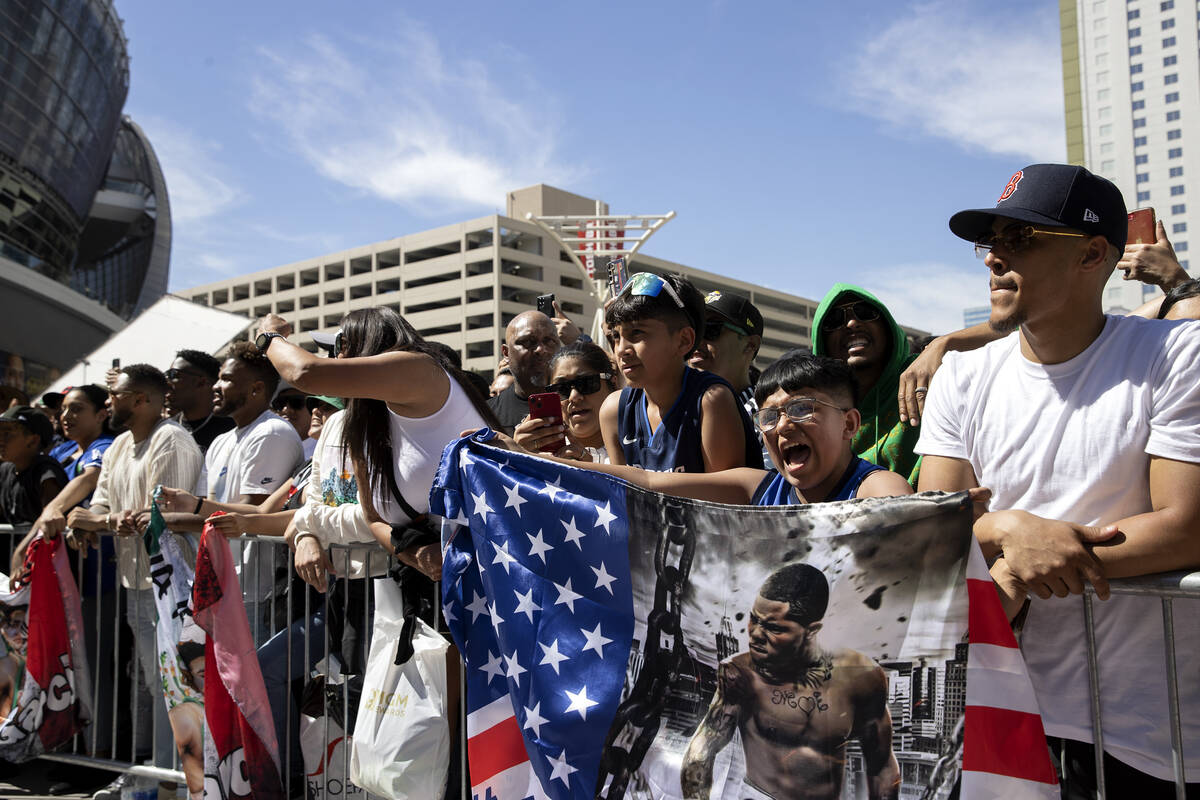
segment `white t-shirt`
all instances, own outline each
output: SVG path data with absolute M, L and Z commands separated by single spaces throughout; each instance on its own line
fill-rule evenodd
M 455 379 L 449 378 L 450 389 L 446 402 L 438 411 L 424 418 L 408 418 L 388 411 L 394 467 L 393 474 L 398 488 L 407 503 L 420 514 L 428 511 L 430 490 L 445 447 L 465 430 L 485 427 L 485 422 Z M 408 517 L 386 488 L 373 494 L 375 507 L 381 518 L 393 524 L 406 522 Z
M 1097 526 L 1151 510 L 1149 466 L 1151 456 L 1200 463 L 1200 322 L 1172 322 L 1109 316 L 1101 334 L 1081 355 L 1055 366 L 1032 363 L 1020 354 L 1018 336 L 1011 336 L 969 353 L 949 353 L 930 385 L 917 453 L 968 460 L 980 485 L 992 489 L 991 509 L 1020 509 L 1047 518 Z M 1172 779 L 1161 605 L 1159 599 L 1114 595 L 1108 602 L 1094 602 L 1105 750 L 1137 769 L 1163 779 Z M 1086 644 L 1081 597 L 1033 599 L 1021 641 L 1048 735 L 1092 742 Z M 1200 708 L 1200 672 L 1194 667 L 1200 655 L 1200 602 L 1175 600 L 1175 632 L 1187 774 L 1200 774 L 1200 718 L 1188 711 Z
M 263 413 L 247 426 L 222 433 L 212 441 L 205 455 L 205 472 L 197 493 L 221 502 L 230 502 L 243 495 L 271 494 L 291 477 L 302 458 L 301 440 L 290 423 L 268 410 Z M 240 574 L 245 573 L 243 590 L 245 598 L 261 600 L 271 596 L 274 580 L 272 558 L 267 546 L 233 540 L 230 545 Z M 275 564 L 284 565 L 287 554 L 280 550 L 275 555 Z M 257 572 L 243 570 L 254 563 L 258 564 Z

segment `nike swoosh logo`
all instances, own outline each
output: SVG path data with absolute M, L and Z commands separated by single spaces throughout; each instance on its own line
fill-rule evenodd
M 627 438 L 623 437 L 622 442 L 624 444 L 632 444 L 637 443 L 638 439 L 636 435 L 631 438 Z

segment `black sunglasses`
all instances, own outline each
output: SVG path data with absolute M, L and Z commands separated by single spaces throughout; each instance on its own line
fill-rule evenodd
M 581 395 L 589 395 L 598 392 L 602 385 L 602 380 L 606 381 L 612 378 L 611 373 L 600 373 L 580 376 L 573 379 L 566 379 L 551 384 L 546 387 L 547 391 L 554 392 L 565 398 L 569 397 L 573 390 L 579 391 Z
M 272 405 L 272 409 L 276 411 L 281 410 L 284 406 L 294 411 L 306 408 L 306 402 L 307 398 L 304 396 L 288 396 L 280 398 L 276 398 Z
M 177 368 L 170 368 L 164 372 L 165 378 L 170 382 L 174 382 L 185 375 L 200 378 L 208 377 L 199 373 Z
M 718 339 L 726 329 L 733 331 L 740 336 L 744 336 L 748 335 L 746 331 L 732 324 L 722 320 L 713 320 L 705 323 L 702 334 L 702 339 L 708 341 L 714 341 Z
M 865 301 L 859 301 L 852 304 L 843 305 L 830 309 L 825 316 L 821 323 L 821 331 L 828 333 L 844 325 L 849 317 L 853 316 L 857 320 L 861 322 L 868 322 L 880 319 L 881 314 L 877 307 Z

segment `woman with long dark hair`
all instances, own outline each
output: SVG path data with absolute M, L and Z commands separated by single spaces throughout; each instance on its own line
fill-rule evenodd
M 383 306 L 351 311 L 343 320 L 336 346 L 338 358 L 319 358 L 286 341 L 276 328 L 282 329 L 282 319 L 267 317 L 257 341 L 285 381 L 310 394 L 348 397 L 343 438 L 355 468 L 361 504 L 375 536 L 389 551 L 393 550 L 393 526 L 403 530 L 421 522 L 429 508 L 428 497 L 444 446 L 467 428 L 499 425 L 485 401 L 462 371 L 447 362 L 400 314 Z M 441 560 L 439 542 L 400 535 L 397 554 L 401 561 L 420 570 L 434 581 L 440 579 Z

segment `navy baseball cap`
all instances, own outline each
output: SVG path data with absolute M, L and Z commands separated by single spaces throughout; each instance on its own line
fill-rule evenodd
M 7 423 L 14 423 L 20 425 L 28 432 L 39 436 L 43 448 L 53 440 L 54 433 L 51 421 L 42 413 L 30 406 L 14 406 L 5 410 L 0 416 L 0 424 Z
M 1103 236 L 1119 250 L 1126 245 L 1128 221 L 1126 207 L 1120 191 L 1114 184 L 1082 167 L 1062 164 L 1034 164 L 1016 172 L 1009 180 L 993 208 L 960 211 L 950 218 L 949 227 L 956 236 L 969 241 L 977 241 L 990 234 L 995 218 L 1000 217 L 1034 224 L 1068 228 L 1089 234 Z
M 705 297 L 706 315 L 715 315 L 739 328 L 749 335 L 761 335 L 763 331 L 763 317 L 756 307 L 746 298 L 736 294 L 713 290 Z

